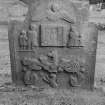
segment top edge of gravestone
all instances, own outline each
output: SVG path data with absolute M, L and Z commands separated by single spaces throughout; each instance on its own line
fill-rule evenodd
M 26 4 L 30 5 L 31 4 L 36 2 L 39 2 L 39 1 L 57 1 L 57 0 L 19 0 L 25 3 Z M 81 2 L 80 0 L 68 0 L 68 1 L 72 1 L 72 2 Z M 61 1 L 67 1 L 67 0 L 61 0 Z M 83 1 L 82 2 L 83 2 Z M 86 1 L 85 1 L 86 2 Z
M 24 2 L 24 3 L 29 5 L 34 3 L 38 1 L 44 1 L 42 0 L 19 0 L 23 2 Z

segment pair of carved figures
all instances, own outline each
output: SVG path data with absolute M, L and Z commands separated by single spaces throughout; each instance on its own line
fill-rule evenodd
M 38 39 L 37 35 L 37 31 L 36 28 L 38 28 L 34 25 L 32 24 L 29 26 L 29 30 L 28 31 L 24 29 L 24 30 L 21 31 L 19 37 L 18 38 L 19 46 L 21 50 L 28 50 L 32 49 L 33 46 L 38 46 L 38 42 L 37 37 Z

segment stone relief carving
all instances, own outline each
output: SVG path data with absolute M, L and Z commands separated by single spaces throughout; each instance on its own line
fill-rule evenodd
M 51 85 L 52 87 L 56 87 L 57 86 L 56 79 L 57 67 L 54 60 L 56 59 L 54 58 L 53 54 L 50 53 L 46 56 L 42 56 L 37 59 L 25 58 L 21 61 L 22 65 L 22 69 L 25 73 L 24 79 L 25 77 L 25 82 L 27 85 L 27 80 L 31 82 L 28 83 L 31 83 L 35 81 L 34 78 L 35 80 L 37 76 L 35 75 L 37 74 L 33 75 L 30 74 L 34 74 L 35 71 L 41 71 L 39 70 L 47 72 L 48 75 L 43 77 L 43 80 L 47 83 Z
M 37 58 L 32 59 L 34 58 L 29 58 L 25 57 L 25 58 L 21 60 L 22 65 L 22 69 L 25 73 L 24 78 L 25 83 L 28 85 L 35 83 L 35 81 L 39 78 L 36 72 L 41 71 L 46 73 L 48 75 L 43 75 L 42 80 L 46 83 L 47 83 L 52 87 L 54 88 L 57 87 L 58 83 L 57 82 L 57 74 L 61 72 L 65 72 L 65 73 L 69 74 L 69 85 L 72 87 L 76 87 L 81 85 L 80 80 L 81 79 L 83 81 L 85 74 L 84 76 L 85 69 L 86 68 L 82 67 L 82 63 L 79 62 L 77 58 L 78 57 L 71 57 L 71 60 L 63 59 L 62 58 L 59 64 L 56 63 L 56 59 L 54 54 L 53 52 L 49 52 L 47 56 L 43 55 L 36 59 Z
M 74 23 L 75 21 L 75 17 L 72 18 L 68 13 L 69 12 L 65 10 L 68 8 L 64 7 L 64 6 L 63 2 L 59 0 L 60 1 L 51 1 L 48 6 L 47 15 L 48 15 L 47 18 L 48 19 L 51 21 L 56 21 L 60 19 L 66 22 L 70 23 Z
M 39 34 L 38 30 L 39 26 L 36 26 L 38 25 L 32 23 L 32 24 L 29 25 L 29 29 L 28 31 L 24 30 L 23 29 L 21 33 L 20 31 L 20 34 L 18 38 L 18 39 L 20 50 L 23 50 L 34 49 L 34 47 L 39 47 L 37 46 L 41 47 L 43 46 L 48 47 L 46 46 L 53 47 L 74 47 L 76 46 L 81 47 L 81 36 L 76 35 L 76 33 L 74 30 L 73 31 L 71 27 L 69 30 L 69 31 L 68 33 L 67 27 L 66 25 L 54 24 L 42 24 L 41 27 L 41 34 Z
M 78 46 L 83 46 L 81 42 L 81 35 L 77 35 L 75 31 L 71 28 L 69 32 L 68 37 L 67 45 L 68 47 L 72 46 L 70 47 L 77 46 L 80 47 Z
M 36 24 L 30 24 L 28 33 L 29 35 L 30 37 L 31 35 L 31 47 L 39 46 L 38 45 L 38 30 L 37 32 L 38 29 Z
M 37 87 L 37 81 L 42 82 L 45 86 L 48 85 L 54 88 L 58 87 L 59 88 L 63 88 L 62 84 L 65 82 L 65 88 L 72 87 L 77 87 L 85 85 L 90 88 L 93 84 L 93 78 L 92 78 L 95 65 L 94 66 L 95 60 L 95 56 L 91 56 L 96 54 L 96 45 L 97 35 L 96 37 L 97 31 L 95 34 L 96 28 L 91 28 L 95 26 L 94 25 L 90 26 L 89 23 L 85 23 L 88 25 L 81 28 L 83 22 L 80 22 L 79 19 L 81 17 L 77 8 L 68 0 L 52 0 L 48 2 L 47 1 L 47 0 L 39 0 L 38 3 L 34 4 L 29 4 L 29 12 L 28 12 L 26 20 L 22 23 L 17 22 L 11 27 L 16 27 L 14 29 L 15 30 L 11 31 L 13 28 L 11 28 L 10 32 L 9 37 L 10 35 L 10 47 L 12 44 L 11 52 L 11 54 L 13 49 L 14 54 L 11 58 L 12 64 L 13 62 L 12 67 L 21 74 L 22 74 L 21 76 L 16 72 L 15 72 L 18 78 L 18 80 L 14 75 L 15 80 L 18 81 L 22 81 L 27 85 L 36 85 Z M 85 36 L 89 36 L 88 40 Z M 82 60 L 84 60 L 87 62 L 82 62 Z M 22 80 L 22 76 L 23 76 L 24 80 Z M 42 85 L 40 84 L 40 82 L 38 86 Z M 82 58 L 79 56 L 83 56 Z M 14 64 L 14 60 L 16 61 Z M 66 77 L 67 74 L 67 79 Z M 86 79 L 86 84 L 85 82 Z
M 41 34 L 42 32 L 41 37 L 41 45 L 44 46 L 56 46 L 54 47 L 66 46 L 67 40 L 67 26 L 66 25 L 54 24 L 45 24 L 41 25 Z
M 71 57 L 70 60 L 65 59 L 61 59 L 63 60 L 59 62 L 61 62 L 59 68 L 59 69 L 64 71 L 65 72 L 69 74 L 69 82 L 70 86 L 75 87 L 80 86 L 80 81 L 79 81 L 81 77 L 82 82 L 84 78 L 84 74 L 86 71 L 85 70 L 85 66 L 82 62 L 78 60 L 78 57 Z
M 20 50 L 29 50 L 33 49 L 33 47 L 39 46 L 38 43 L 38 37 L 37 26 L 34 24 L 32 24 L 30 25 L 28 30 L 24 30 L 24 28 L 20 33 L 20 34 L 18 38 L 19 46 Z
M 35 21 L 38 23 L 39 21 L 43 21 L 44 22 L 40 22 L 39 25 L 34 24 L 36 23 L 30 22 L 29 27 L 27 35 L 31 37 L 30 38 L 31 41 L 29 45 L 31 44 L 31 48 L 37 46 L 44 46 L 49 47 L 47 46 L 52 47 L 50 46 L 55 47 L 72 47 L 79 46 L 80 48 L 81 44 L 81 36 L 76 34 L 79 33 L 77 29 L 73 30 L 72 25 L 76 24 L 76 20 L 75 15 L 74 13 L 70 15 L 69 16 L 69 11 L 65 10 L 67 9 L 66 4 L 63 4 L 63 2 L 59 0 L 57 1 L 53 0 L 55 1 L 50 1 L 47 6 L 48 7 L 43 9 L 43 13 L 42 14 L 40 13 L 41 16 L 39 18 L 39 14 L 35 16 L 32 15 L 32 19 L 30 20 Z M 33 13 L 34 15 L 34 10 Z M 44 13 L 46 14 L 43 14 Z M 76 28 L 76 25 L 75 26 Z M 42 29 L 39 29 L 40 28 Z
M 20 49 L 24 50 L 28 49 L 29 45 L 28 47 L 28 36 L 26 30 L 22 30 L 22 31 L 19 36 L 18 38 L 19 44 Z

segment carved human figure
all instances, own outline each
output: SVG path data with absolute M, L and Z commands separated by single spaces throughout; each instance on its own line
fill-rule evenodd
M 32 47 L 38 46 L 38 39 L 37 26 L 35 24 L 31 24 L 29 28 L 29 34 L 31 38 L 30 41 L 31 48 L 34 48 Z
M 57 67 L 56 62 L 55 58 L 56 60 L 54 52 L 52 51 L 50 52 L 49 52 L 47 56 L 41 56 L 40 59 L 41 63 L 42 63 L 44 68 L 48 73 L 48 75 L 47 76 L 42 79 L 49 84 L 50 84 L 51 87 L 57 87 L 57 83 L 56 79 Z
M 54 56 L 55 55 L 51 54 L 51 51 L 48 55 L 48 56 L 46 55 L 45 57 L 44 55 L 42 56 L 38 59 L 35 58 L 31 59 L 33 58 L 29 58 L 25 57 L 27 58 L 22 59 L 22 68 L 24 72 L 24 80 L 25 84 L 30 85 L 35 84 L 35 81 L 37 81 L 39 77 L 37 75 L 38 71 L 43 70 L 44 72 L 47 71 L 47 75 L 45 75 L 41 78 L 52 87 L 57 87 L 56 76 L 57 71 L 57 67 L 55 63 L 55 58 L 53 58 Z
M 67 44 L 68 47 L 76 45 L 75 44 L 75 35 L 73 31 L 72 30 L 71 28 L 70 31 L 68 35 L 68 39 Z
M 81 36 L 76 34 L 75 29 L 74 31 L 72 27 L 71 26 L 68 36 L 67 46 L 69 47 L 72 46 L 72 47 L 75 46 L 81 46 L 81 41 L 80 40 Z
M 72 17 L 72 15 L 68 13 L 68 10 L 67 12 L 65 7 L 64 9 L 63 2 L 60 0 L 52 0 L 54 1 L 50 2 L 49 7 L 47 13 L 48 11 L 48 17 L 47 18 L 51 20 L 56 20 L 60 19 L 67 22 L 72 23 L 76 22 L 75 21 L 74 17 Z
M 21 60 L 23 61 L 21 62 L 22 64 L 22 68 L 24 72 L 24 83 L 27 85 L 31 85 L 35 84 L 38 79 L 38 77 L 36 73 L 36 71 L 37 71 L 41 70 L 41 66 L 36 65 L 39 64 L 38 60 L 37 59 L 25 58 Z
M 53 63 L 52 64 L 50 67 L 51 71 L 49 77 L 50 85 L 53 87 L 57 87 L 56 75 L 57 71 L 57 66 L 58 62 L 57 59 L 58 61 L 57 56 L 57 52 L 56 51 L 52 51 L 48 53 L 48 61 Z
M 19 45 L 20 49 L 24 50 L 27 49 L 28 49 L 28 38 L 27 33 L 24 29 L 20 34 L 19 37 L 18 41 L 19 39 Z

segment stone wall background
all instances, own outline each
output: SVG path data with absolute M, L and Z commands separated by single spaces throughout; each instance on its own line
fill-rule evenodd
M 27 6 L 17 0 L 0 0 L 0 74 L 6 74 L 10 75 L 11 74 L 10 67 L 10 62 L 9 51 L 8 34 L 8 22 L 12 19 L 16 19 L 23 20 L 25 15 L 27 12 Z M 105 80 L 105 34 L 104 30 L 103 32 L 99 32 L 98 41 L 97 58 L 96 63 L 96 67 L 95 76 L 96 80 L 100 80 L 100 78 L 104 78 L 102 79 Z M 86 5 L 84 1 L 83 7 L 84 6 L 82 9 L 84 10 L 84 9 Z M 86 15 L 86 12 L 83 11 L 83 14 Z M 90 18 L 91 21 L 91 19 L 95 20 L 96 19 Z M 92 12 L 91 14 L 93 14 Z M 97 18 L 97 15 L 96 16 Z

